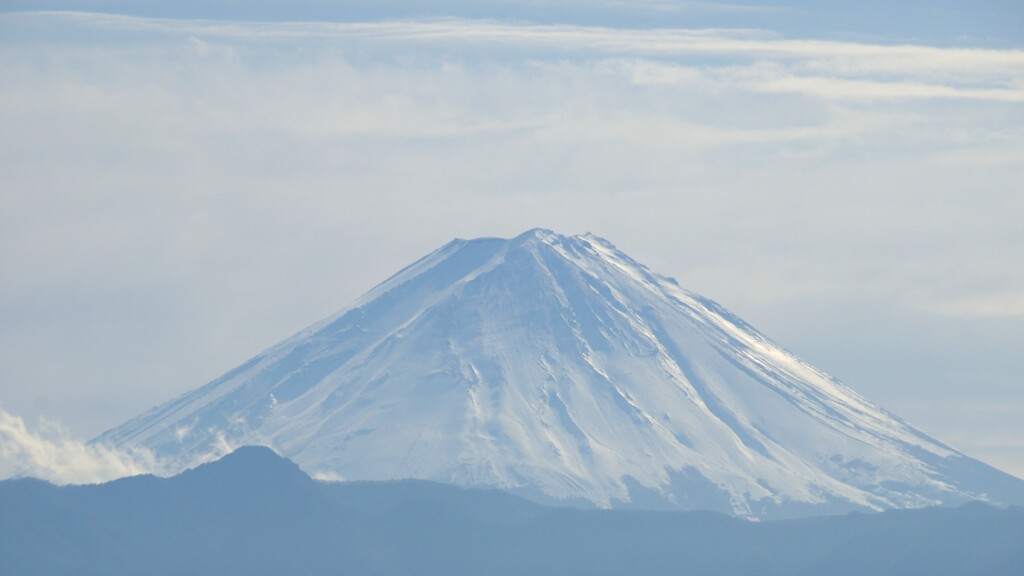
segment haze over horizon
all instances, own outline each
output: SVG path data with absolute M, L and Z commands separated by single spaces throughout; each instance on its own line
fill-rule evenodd
M 454 237 L 511 236 L 538 226 L 569 234 L 593 231 L 662 274 L 728 307 L 786 348 L 942 441 L 1005 471 L 1024 477 L 1024 234 L 1018 220 L 1024 209 L 1024 49 L 1022 9 L 1013 2 L 867 3 L 839 8 L 820 2 L 764 3 L 646 2 L 636 6 L 583 0 L 471 3 L 454 0 L 425 8 L 410 2 L 205 3 L 12 1 L 0 6 L 0 383 L 0 454 L 43 454 L 13 445 L 39 440 L 39 417 L 67 427 L 59 442 L 87 439 L 160 402 L 209 381 L 279 340 L 344 306 L 403 266 Z

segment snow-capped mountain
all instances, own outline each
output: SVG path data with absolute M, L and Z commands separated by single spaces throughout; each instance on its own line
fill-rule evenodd
M 969 458 L 885 412 L 839 382 L 787 352 L 717 304 L 659 276 L 595 235 L 566 237 L 546 230 L 532 230 L 512 239 L 455 240 L 397 273 L 340 313 L 306 329 L 211 382 L 101 435 L 95 442 L 150 448 L 156 455 L 186 464 L 218 447 L 255 443 L 269 444 L 309 473 L 354 480 L 419 478 L 470 486 L 498 487 L 546 501 L 590 502 L 603 507 L 625 506 L 715 509 L 755 517 L 956 503 L 970 499 L 1024 504 L 1024 482 Z

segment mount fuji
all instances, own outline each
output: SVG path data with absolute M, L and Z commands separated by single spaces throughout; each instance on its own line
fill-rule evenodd
M 709 509 L 755 518 L 954 504 L 974 499 L 1000 504 L 1024 504 L 1024 482 L 968 457 L 889 414 L 838 381 L 792 355 L 716 303 L 680 287 L 675 280 L 655 274 L 601 238 L 589 234 L 569 237 L 538 228 L 511 239 L 454 240 L 395 274 L 346 309 L 294 335 L 219 378 L 102 434 L 94 442 L 123 447 L 141 447 L 183 467 L 221 447 L 267 444 L 316 477 L 353 480 L 424 479 L 471 487 L 496 487 L 541 501 L 613 507 Z

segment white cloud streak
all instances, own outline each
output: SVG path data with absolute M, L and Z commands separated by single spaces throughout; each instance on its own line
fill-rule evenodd
M 1001 83 L 1009 90 L 1024 90 L 1024 51 L 1012 49 L 951 48 L 908 44 L 876 44 L 822 40 L 786 39 L 764 30 L 724 29 L 619 29 L 603 27 L 566 25 L 539 25 L 477 20 L 443 19 L 424 21 L 406 21 L 350 23 L 299 22 L 295 23 L 246 23 L 210 21 L 149 19 L 126 16 L 79 13 L 33 14 L 4 15 L 9 19 L 41 17 L 66 19 L 97 28 L 115 31 L 133 31 L 239 40 L 279 41 L 359 41 L 397 43 L 467 44 L 567 51 L 576 54 L 649 57 L 726 56 L 805 63 L 807 69 L 846 76 L 889 75 L 952 80 L 964 83 Z
M 0 15 L 13 22 L 19 19 L 60 19 L 101 30 L 192 37 L 197 47 L 205 46 L 203 39 L 256 42 L 321 42 L 331 44 L 473 46 L 483 49 L 506 49 L 557 52 L 563 57 L 637 57 L 664 60 L 697 60 L 696 66 L 708 68 L 707 58 L 723 58 L 776 63 L 775 68 L 758 66 L 759 77 L 744 86 L 754 91 L 798 93 L 827 100 L 934 99 L 958 99 L 1024 102 L 1024 51 L 1007 49 L 949 48 L 904 44 L 874 44 L 838 41 L 785 39 L 761 30 L 707 29 L 629 29 L 560 25 L 539 25 L 453 19 L 445 20 L 356 23 L 246 23 L 149 19 L 125 16 L 76 13 Z M 773 75 L 763 75 L 774 68 Z

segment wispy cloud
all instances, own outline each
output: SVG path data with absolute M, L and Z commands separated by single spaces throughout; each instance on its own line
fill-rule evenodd
M 896 99 L 903 100 L 926 99 L 966 99 L 1011 102 L 1024 102 L 1024 90 L 1001 88 L 974 89 L 915 82 L 895 82 L 787 75 L 781 77 L 769 78 L 752 83 L 751 87 L 765 92 L 798 93 L 830 100 L 873 100 Z
M 15 476 L 25 476 L 43 479 L 58 484 L 78 484 L 103 482 L 122 477 L 157 472 L 166 472 L 146 449 L 123 451 L 103 446 L 87 444 L 72 438 L 66 429 L 53 422 L 41 420 L 39 430 L 31 430 L 21 418 L 13 415 L 0 408 L 0 478 Z
M 160 34 L 235 41 L 357 43 L 384 44 L 471 45 L 483 48 L 555 51 L 565 57 L 637 57 L 692 62 L 708 69 L 719 66 L 707 59 L 733 59 L 727 64 L 775 62 L 775 75 L 748 84 L 746 88 L 771 92 L 793 92 L 826 99 L 859 100 L 898 99 L 964 99 L 1018 102 L 1024 100 L 1024 50 L 952 48 L 906 44 L 883 44 L 783 38 L 766 31 L 726 29 L 621 29 L 589 26 L 543 25 L 459 19 L 352 23 L 297 22 L 271 23 L 149 19 L 125 16 L 78 13 L 18 14 L 1 16 L 8 19 L 57 18 L 104 30 Z M 768 68 L 762 66 L 757 69 L 763 75 Z
M 944 315 L 957 316 L 969 318 L 1024 318 L 1024 292 L 1018 293 L 984 294 L 933 304 L 930 309 Z
M 574 5 L 601 6 L 616 9 L 634 11 L 639 10 L 660 13 L 712 12 L 735 13 L 771 13 L 784 12 L 792 9 L 781 5 L 755 5 L 751 4 L 701 1 L 673 0 L 564 0 L 560 3 L 556 0 L 549 3 L 555 6 L 559 4 Z
M 73 437 L 69 431 L 58 422 L 41 418 L 35 428 L 28 426 L 22 418 L 11 414 L 0 406 L 0 480 L 12 477 L 30 477 L 45 480 L 58 485 L 100 483 L 124 477 L 145 474 L 168 476 L 228 454 L 239 446 L 226 440 L 223 435 L 218 435 L 214 444 L 204 453 L 185 461 L 160 459 L 147 449 L 140 447 L 123 449 L 97 443 L 84 442 Z

